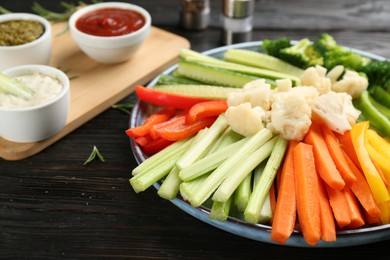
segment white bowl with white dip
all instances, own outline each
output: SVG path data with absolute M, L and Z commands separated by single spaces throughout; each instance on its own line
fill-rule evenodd
M 43 140 L 53 136 L 62 130 L 66 123 L 69 111 L 70 103 L 70 83 L 68 78 L 65 73 L 53 67 L 42 65 L 23 65 L 4 70 L 2 73 L 12 78 L 31 89 L 34 93 L 31 98 L 27 100 L 7 93 L 0 92 L 0 137 L 13 142 L 34 142 Z

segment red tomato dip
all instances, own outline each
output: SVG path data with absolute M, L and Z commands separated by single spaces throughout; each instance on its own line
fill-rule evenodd
M 83 15 L 77 20 L 75 25 L 77 29 L 85 33 L 96 36 L 118 36 L 128 34 L 136 31 L 143 27 L 145 23 L 145 17 L 137 11 L 127 9 L 117 8 L 104 8 L 89 12 Z

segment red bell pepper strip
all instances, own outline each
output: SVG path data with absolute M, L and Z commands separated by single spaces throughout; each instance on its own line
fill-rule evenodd
M 153 139 L 149 142 L 145 144 L 142 148 L 142 149 L 145 153 L 150 155 L 153 154 L 154 154 L 162 150 L 174 142 L 161 138 L 159 138 L 154 140 Z
M 158 123 L 164 122 L 168 120 L 175 115 L 177 109 L 173 108 L 162 108 L 162 109 L 152 114 L 147 118 L 145 120 L 142 125 L 136 127 L 130 128 L 126 130 L 126 134 L 130 137 L 136 138 L 147 135 L 149 132 L 152 126 Z
M 168 127 L 161 128 L 156 130 L 157 134 L 161 137 L 167 140 L 174 141 L 176 141 L 184 139 L 190 137 L 194 135 L 204 128 L 209 127 L 213 124 L 216 119 L 216 117 L 209 117 L 201 119 L 200 119 L 194 122 L 195 123 L 188 124 L 184 122 L 180 124 L 175 125 Z
M 156 139 L 160 137 L 158 131 L 165 128 L 172 128 L 178 125 L 184 124 L 185 122 L 186 113 L 184 112 L 183 112 L 174 116 L 168 120 L 164 122 L 159 123 L 152 126 L 149 132 L 150 136 L 154 139 Z
M 224 100 L 210 100 L 212 101 L 207 101 L 198 103 L 192 106 L 189 110 L 186 117 L 186 123 L 192 123 L 202 118 L 211 117 L 215 117 L 219 115 L 227 110 L 228 106 L 227 102 Z
M 172 107 L 180 109 L 188 109 L 197 103 L 207 101 L 211 99 L 195 97 L 186 96 L 177 94 L 169 93 L 161 91 L 151 88 L 147 88 L 138 84 L 135 89 L 137 97 L 141 100 L 157 106 L 168 107 Z
M 144 135 L 146 136 L 142 136 L 135 138 L 134 139 L 134 140 L 139 146 L 143 147 L 148 143 L 152 141 L 154 139 L 149 135 Z

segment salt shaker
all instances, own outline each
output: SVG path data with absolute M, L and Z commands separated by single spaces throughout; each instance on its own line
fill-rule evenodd
M 192 30 L 200 30 L 204 29 L 208 26 L 210 13 L 209 0 L 181 0 L 181 24 L 184 28 Z
M 224 44 L 231 44 L 241 42 L 245 42 L 250 41 L 252 36 L 253 20 L 254 0 L 222 0 L 223 2 L 222 9 L 223 7 L 223 40 Z

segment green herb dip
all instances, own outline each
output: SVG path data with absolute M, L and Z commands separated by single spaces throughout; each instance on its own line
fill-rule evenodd
M 0 23 L 0 46 L 15 46 L 25 44 L 33 41 L 39 38 L 43 34 L 45 30 L 43 25 L 39 21 L 23 20 L 11 20 L 13 21 L 8 21 Z

